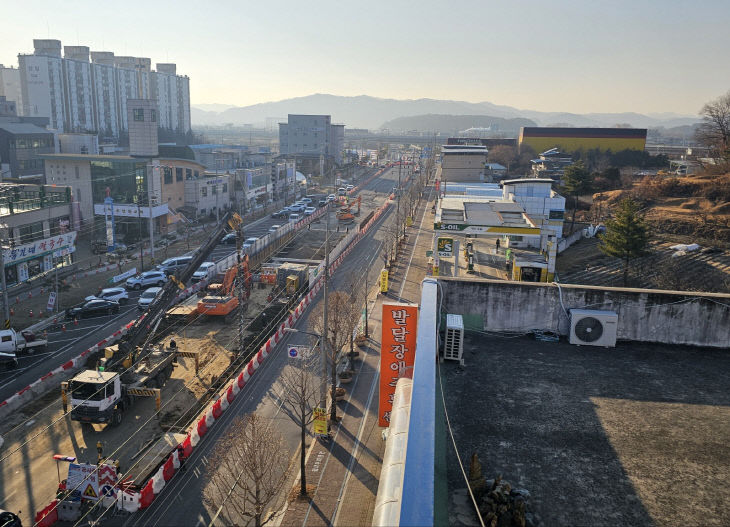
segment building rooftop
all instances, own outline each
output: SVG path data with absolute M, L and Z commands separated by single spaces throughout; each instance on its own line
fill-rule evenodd
M 25 122 L 0 121 L 0 129 L 1 129 L 13 134 L 54 134 L 51 131 L 31 123 Z
M 464 341 L 464 368 L 449 360 L 439 365 L 451 430 L 467 474 L 471 455 L 477 453 L 486 480 L 500 475 L 514 487 L 528 489 L 530 507 L 546 525 L 730 525 L 730 510 L 723 504 L 730 503 L 730 450 L 726 441 L 730 433 L 730 397 L 726 372 L 730 370 L 730 356 L 726 350 L 623 342 L 611 349 L 558 342 L 541 342 L 525 336 L 467 330 Z M 467 521 L 471 508 L 453 500 L 454 492 L 467 488 L 453 449 L 445 447 L 450 525 L 479 524 Z

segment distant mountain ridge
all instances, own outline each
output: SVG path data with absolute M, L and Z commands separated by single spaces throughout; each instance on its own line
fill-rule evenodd
M 330 114 L 335 123 L 343 123 L 350 128 L 382 129 L 400 118 L 419 116 L 424 118 L 429 115 L 454 116 L 470 116 L 474 118 L 528 119 L 541 126 L 560 124 L 571 126 L 613 126 L 627 124 L 634 127 L 651 128 L 691 125 L 700 121 L 699 117 L 678 115 L 670 112 L 648 115 L 631 112 L 619 113 L 598 113 L 580 114 L 565 112 L 545 112 L 526 110 L 485 102 L 474 103 L 463 101 L 428 99 L 399 100 L 373 97 L 365 95 L 355 96 L 340 96 L 325 94 L 315 94 L 306 96 L 240 107 L 233 107 L 217 111 L 225 105 L 210 104 L 191 107 L 192 125 L 220 125 L 228 123 L 236 125 L 250 124 L 261 125 L 272 119 L 285 119 L 288 113 L 319 114 Z M 392 126 L 387 127 L 393 131 L 400 131 Z M 472 124 L 464 128 L 480 126 Z

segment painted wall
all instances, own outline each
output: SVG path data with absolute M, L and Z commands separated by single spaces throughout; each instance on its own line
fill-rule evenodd
M 568 311 L 572 308 L 603 310 L 618 312 L 618 339 L 625 340 L 718 347 L 727 347 L 730 343 L 730 294 L 699 293 L 638 289 L 608 288 L 561 284 L 560 289 L 554 284 L 546 284 L 472 279 L 440 278 L 443 294 L 443 313 L 476 315 L 483 320 L 485 330 L 525 332 L 534 329 L 548 329 L 567 335 L 569 331 L 569 321 L 561 306 L 560 295 L 562 290 L 562 303 Z

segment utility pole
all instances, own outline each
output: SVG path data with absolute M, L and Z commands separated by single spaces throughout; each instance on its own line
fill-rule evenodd
M 243 237 L 243 230 L 242 225 L 239 224 L 237 228 L 236 249 L 238 268 L 238 282 L 239 288 L 238 293 L 239 325 L 238 329 L 239 347 L 239 356 L 242 356 L 244 352 L 244 308 L 246 279 L 242 264 L 241 248 Z
M 327 374 L 327 364 L 329 355 L 327 351 L 328 345 L 328 297 L 329 263 L 329 230 L 330 202 L 325 205 L 326 224 L 325 255 L 323 305 L 323 332 L 321 344 L 322 357 L 322 379 L 320 387 L 320 407 L 326 410 Z M 333 368 L 337 367 L 333 364 Z M 334 400 L 331 404 L 335 404 Z
M 155 251 L 154 246 L 154 222 L 152 210 L 152 190 L 153 186 L 152 178 L 155 177 L 155 172 L 156 172 L 158 178 L 160 173 L 160 167 L 158 166 L 152 165 L 152 170 L 148 171 L 147 189 L 149 220 L 150 242 L 151 260 L 151 264 L 154 265 L 154 255 Z M 152 176 L 150 177 L 150 172 Z
M 4 265 L 4 248 L 0 244 L 0 280 L 2 288 L 2 292 L 4 311 L 4 323 L 2 329 L 10 329 L 10 321 L 9 304 L 7 287 L 6 282 L 6 277 Z
M 144 266 L 143 251 L 144 247 L 142 233 L 141 208 L 140 201 L 140 196 L 141 195 L 137 194 L 138 221 L 139 238 L 140 250 L 140 272 L 144 271 Z

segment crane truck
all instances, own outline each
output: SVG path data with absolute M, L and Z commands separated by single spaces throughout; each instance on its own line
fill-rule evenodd
M 163 287 L 159 297 L 149 308 L 146 313 L 135 321 L 121 341 L 116 345 L 105 348 L 104 355 L 99 361 L 96 370 L 84 370 L 62 386 L 62 397 L 65 403 L 70 395 L 71 419 L 85 423 L 105 423 L 115 426 L 121 423 L 125 411 L 133 405 L 136 397 L 154 395 L 153 389 L 160 388 L 172 373 L 178 350 L 161 345 L 151 346 L 150 342 L 168 308 L 175 298 L 179 287 L 183 287 L 193 274 L 207 258 L 226 233 L 226 224 L 236 231 L 242 221 L 239 215 L 228 213 L 200 250 L 195 252 L 192 259 L 186 267 L 176 273 Z

